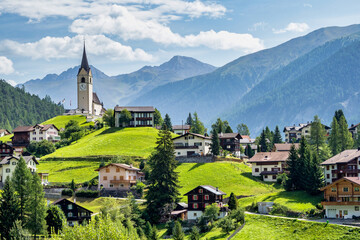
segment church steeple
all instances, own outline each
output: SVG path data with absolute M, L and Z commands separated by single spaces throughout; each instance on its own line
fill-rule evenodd
M 79 71 L 79 73 L 81 69 L 83 68 L 87 71 L 85 72 L 89 72 L 90 68 L 88 63 L 85 47 L 85 41 L 84 44 L 83 53 L 81 65 Z

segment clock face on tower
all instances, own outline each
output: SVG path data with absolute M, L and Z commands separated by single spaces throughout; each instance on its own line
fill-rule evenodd
M 84 83 L 80 83 L 79 88 L 80 91 L 85 91 L 87 87 L 88 86 Z

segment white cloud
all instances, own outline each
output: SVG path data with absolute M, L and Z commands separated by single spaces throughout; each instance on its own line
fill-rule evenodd
M 268 23 L 264 22 L 259 22 L 255 23 L 247 30 L 251 31 L 264 30 L 268 25 Z
M 306 3 L 302 6 L 312 8 L 312 5 L 308 3 Z
M 59 38 L 53 37 L 45 37 L 36 42 L 26 43 L 21 43 L 9 40 L 1 41 L 0 50 L 10 51 L 14 54 L 30 57 L 33 59 L 47 59 L 45 60 L 74 57 L 78 57 L 82 50 L 83 36 L 78 35 L 72 38 L 68 37 Z M 151 61 L 154 57 L 141 49 L 133 49 L 129 46 L 125 46 L 102 35 L 92 35 L 86 37 L 87 52 L 94 55 L 107 57 L 113 59 L 120 59 L 132 61 L 138 60 L 143 61 Z
M 273 32 L 277 34 L 289 32 L 304 32 L 308 30 L 309 30 L 309 28 L 308 24 L 304 23 L 295 23 L 291 22 L 293 23 L 289 23 L 285 28 L 277 30 L 275 29 L 273 29 Z
M 6 82 L 15 87 L 17 84 L 17 82 L 13 80 L 5 80 Z
M 10 74 L 14 72 L 13 63 L 11 60 L 4 56 L 0 56 L 0 74 L 6 74 L 6 75 Z

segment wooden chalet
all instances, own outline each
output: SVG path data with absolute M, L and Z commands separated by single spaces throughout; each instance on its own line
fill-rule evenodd
M 64 198 L 63 198 L 51 203 L 55 205 L 59 206 L 66 216 L 67 222 L 69 226 L 73 226 L 77 224 L 81 225 L 84 221 L 88 223 L 91 219 L 91 215 L 93 212 L 71 201 Z
M 10 156 L 12 156 L 14 152 L 14 148 L 10 145 L 5 143 L 1 143 L 0 141 L 0 160 L 5 157 Z

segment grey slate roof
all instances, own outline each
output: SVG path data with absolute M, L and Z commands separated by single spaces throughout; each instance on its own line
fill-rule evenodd
M 101 103 L 96 93 L 94 91 L 93 93 L 93 103 L 101 105 Z
M 321 163 L 321 165 L 330 165 L 338 163 L 346 163 L 359 157 L 360 157 L 360 151 L 356 149 L 348 149 L 350 150 L 346 150 Z
M 188 130 L 192 127 L 189 125 L 174 125 L 172 126 L 173 130 Z
M 184 134 L 180 136 L 179 136 L 171 139 L 173 140 L 184 137 L 185 136 L 186 136 L 190 135 L 199 137 L 205 139 L 212 139 L 209 137 L 207 137 L 203 135 L 194 133 L 187 133 L 185 134 Z
M 16 160 L 20 160 L 20 156 L 8 156 L 4 158 L 3 158 L 1 162 L 0 161 L 0 165 L 4 165 L 9 164 L 11 159 L 15 158 Z M 39 164 L 35 157 L 33 156 L 22 156 L 26 163 L 27 163 L 31 160 L 32 160 L 37 164 Z
M 125 109 L 126 109 L 130 112 L 155 112 L 155 108 L 152 106 L 116 106 L 114 110 L 116 112 L 120 112 Z
M 79 71 L 80 72 L 83 67 L 88 73 L 90 69 L 88 62 L 85 48 L 85 42 L 84 44 L 83 53 L 81 65 Z

